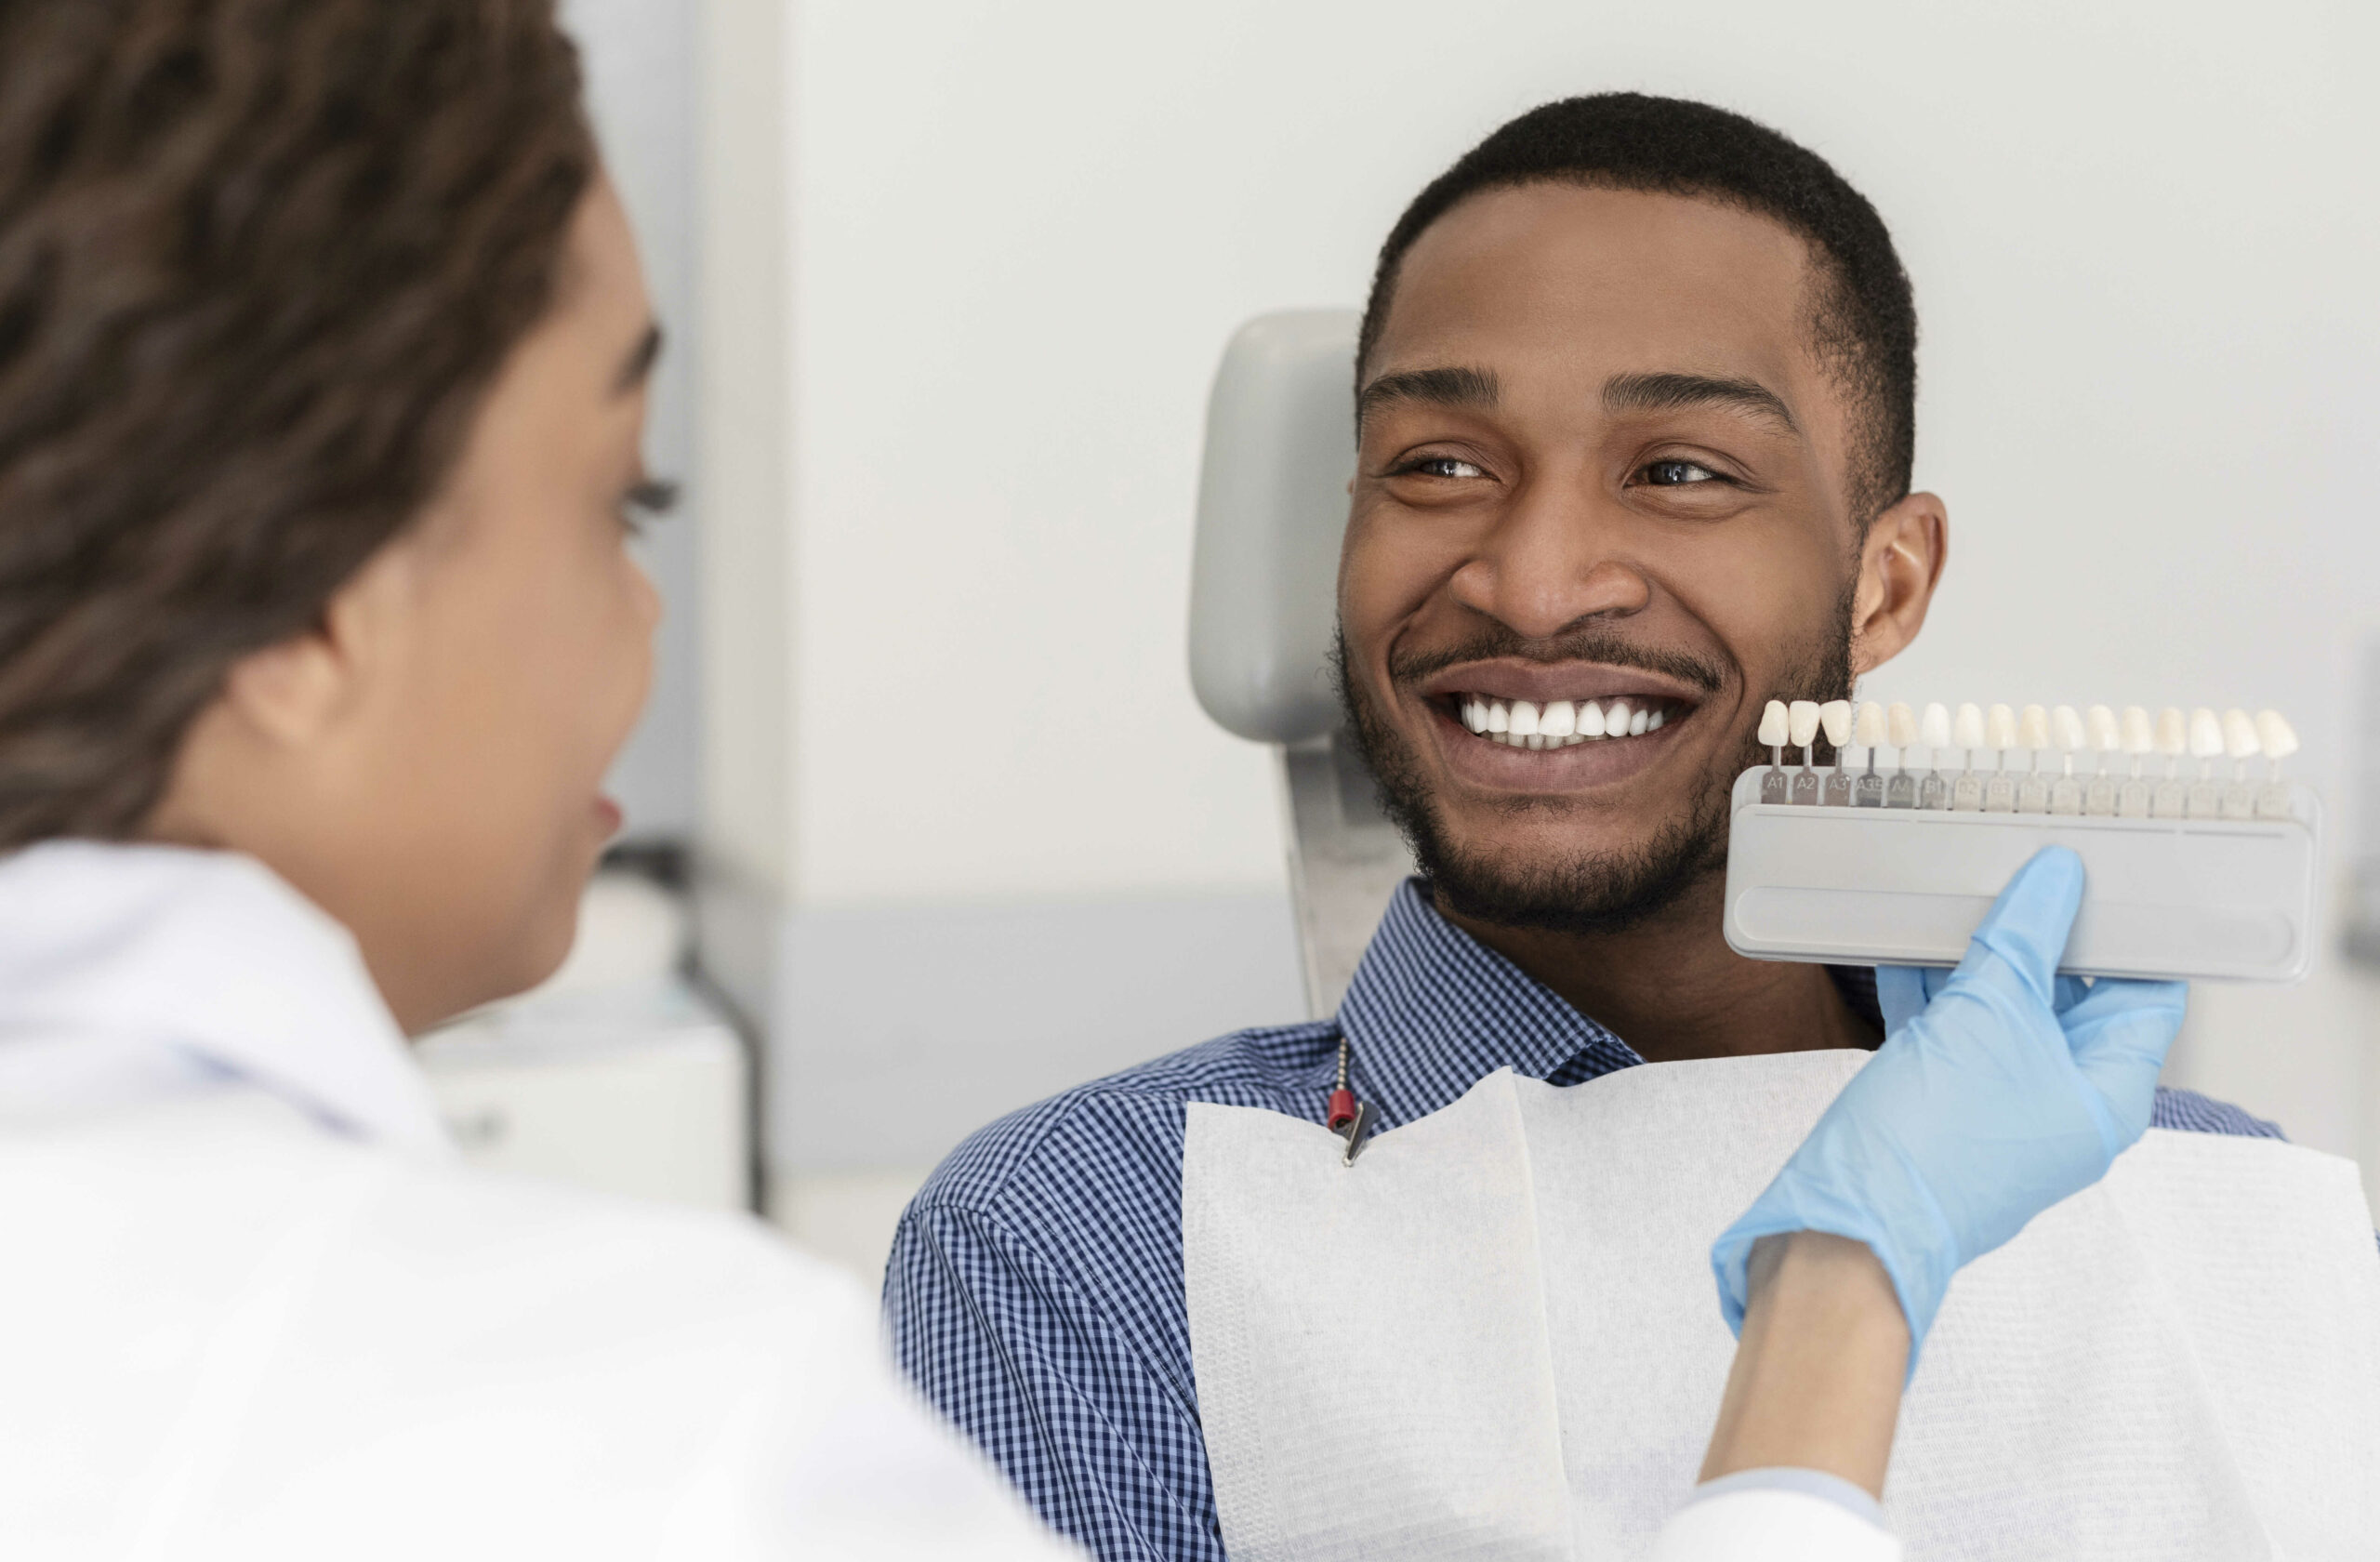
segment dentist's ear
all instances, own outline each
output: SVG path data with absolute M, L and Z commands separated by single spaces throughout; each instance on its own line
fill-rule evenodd
M 1904 497 L 1877 516 L 1862 543 L 1852 610 L 1852 663 L 1855 675 L 1867 673 L 1895 656 L 1917 636 L 1948 557 L 1948 519 L 1943 500 L 1929 492 L 1916 492 Z
M 367 708 L 400 663 L 416 595 L 422 532 L 417 526 L 384 547 L 328 600 L 316 625 L 249 654 L 231 666 L 210 724 L 238 728 L 248 741 L 284 749 L 314 748 Z

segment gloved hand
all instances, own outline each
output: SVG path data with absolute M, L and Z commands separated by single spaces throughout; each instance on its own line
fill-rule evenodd
M 2062 977 L 2054 974 L 2082 894 L 2082 864 L 2069 849 L 2048 847 L 2029 860 L 1997 898 L 1955 971 L 1879 968 L 1879 998 L 1887 1016 L 1888 1039 L 1835 1100 L 1768 1188 L 1712 1248 L 1712 1261 L 1729 1328 L 1741 1331 L 1751 1249 L 1759 1238 L 1809 1228 L 1863 1240 L 1877 1255 L 1896 1289 L 1911 1330 L 1910 1370 L 1957 1268 L 2012 1238 L 2035 1214 L 2096 1182 L 2149 1124 L 2157 1076 L 2183 1017 L 2187 989 L 2183 983 Z

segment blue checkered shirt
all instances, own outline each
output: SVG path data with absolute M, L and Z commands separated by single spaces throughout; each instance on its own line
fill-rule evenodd
M 1352 1045 L 1354 1084 L 1386 1131 L 1439 1110 L 1501 1066 L 1555 1084 L 1574 1084 L 1643 1061 L 1624 1042 L 1434 912 L 1419 880 L 1395 895 L 1333 1021 L 1238 1032 L 1121 1072 L 1012 1115 L 970 1137 L 932 1176 L 903 1216 L 888 1267 L 884 1298 L 899 1360 L 932 1400 L 986 1450 L 1051 1524 L 1107 1562 L 1157 1558 L 1221 1562 L 1223 1554 L 1199 1418 L 1184 1298 L 1179 1187 L 1187 1101 L 1245 1105 L 1321 1121 L 1342 1034 Z M 2275 1126 L 2190 1092 L 2160 1090 L 2153 1119 L 2157 1126 L 2279 1138 Z M 1849 997 L 1873 1013 L 1871 973 L 1836 973 Z

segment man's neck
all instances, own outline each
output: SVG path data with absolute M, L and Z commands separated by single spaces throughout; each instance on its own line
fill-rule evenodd
M 1881 1038 L 1852 1008 L 1822 965 L 1749 960 L 1726 946 L 1722 931 L 1723 879 L 1712 873 L 1658 915 L 1619 933 L 1579 934 L 1487 924 L 1438 907 L 1447 918 L 1619 1037 L 1641 1056 L 1651 1062 L 1833 1048 L 1873 1048 Z

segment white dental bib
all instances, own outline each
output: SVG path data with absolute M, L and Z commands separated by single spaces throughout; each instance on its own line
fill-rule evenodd
M 1346 1168 L 1340 1139 L 1318 1125 L 1255 1108 L 1191 1104 L 1183 1163 L 1183 1257 L 1197 1390 L 1225 1545 L 1236 1562 L 1345 1558 L 1608 1558 L 1639 1556 L 1693 1487 L 1733 1353 L 1708 1264 L 1709 1244 L 1757 1195 L 1869 1053 L 1831 1052 L 1633 1066 L 1568 1089 L 1496 1072 L 1447 1109 L 1374 1138 Z M 1902 1411 L 1884 1501 L 1911 1558 L 2307 1559 L 2372 1555 L 2380 1546 L 2380 1255 L 2353 1164 L 2280 1142 L 2152 1130 L 2099 1184 L 2040 1216 L 2014 1241 L 1960 1273 L 1926 1344 Z

